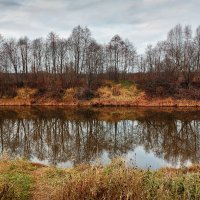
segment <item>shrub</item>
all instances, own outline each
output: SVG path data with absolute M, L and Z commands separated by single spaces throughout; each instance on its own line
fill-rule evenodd
M 1 88 L 0 89 L 0 98 L 12 98 L 16 96 L 17 94 L 17 90 L 16 86 L 5 86 Z
M 184 99 L 182 98 L 186 99 L 199 100 L 200 100 L 200 90 L 197 88 L 191 87 L 188 89 L 180 88 L 178 89 L 176 95 L 175 93 L 175 97 L 179 99 Z
M 159 78 L 152 80 L 148 80 L 147 82 L 143 83 L 142 88 L 143 89 L 144 89 L 147 94 L 151 96 L 160 96 L 164 97 L 169 96 L 173 96 L 176 92 L 176 86 L 172 83 L 165 80 L 161 78 Z
M 75 95 L 75 97 L 79 100 L 88 100 L 92 99 L 95 95 L 94 91 L 90 90 L 92 89 L 86 88 L 80 88 Z

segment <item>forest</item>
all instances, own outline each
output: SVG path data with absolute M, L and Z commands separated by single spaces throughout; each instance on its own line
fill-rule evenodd
M 191 98 L 194 100 L 200 100 L 200 25 L 194 32 L 191 26 L 183 26 L 178 24 L 169 31 L 164 41 L 159 41 L 154 45 L 147 45 L 144 54 L 139 54 L 134 44 L 127 39 L 124 39 L 118 35 L 113 36 L 107 44 L 99 44 L 92 36 L 89 28 L 78 26 L 73 29 L 71 35 L 67 38 L 62 38 L 53 32 L 49 33 L 46 38 L 37 38 L 32 40 L 27 37 L 15 38 L 6 38 L 0 35 L 0 98 L 12 98 L 16 96 L 18 88 L 33 88 L 38 90 L 36 96 L 42 96 L 48 94 L 48 97 L 61 99 L 66 89 L 73 88 L 82 88 L 76 96 L 81 99 L 86 99 L 94 97 L 97 89 L 104 86 L 110 86 L 109 83 L 117 84 L 134 85 L 150 97 L 171 97 L 179 99 L 186 99 Z M 138 38 L 131 38 L 132 42 Z

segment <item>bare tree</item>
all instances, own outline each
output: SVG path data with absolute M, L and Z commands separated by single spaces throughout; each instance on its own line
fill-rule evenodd
M 67 55 L 68 45 L 67 40 L 63 39 L 60 39 L 58 42 L 58 55 L 59 67 L 59 71 L 57 71 L 61 74 L 63 73 L 64 67 L 65 66 L 67 65 Z
M 47 47 L 46 51 L 47 50 L 49 54 L 50 61 L 49 65 L 51 62 L 52 66 L 52 70 L 51 68 L 53 74 L 57 72 L 58 72 L 58 45 L 59 38 L 57 34 L 53 32 L 49 33 L 49 34 L 47 38 Z
M 43 45 L 43 40 L 41 38 L 37 38 L 32 41 L 31 49 L 32 57 L 32 72 L 35 73 L 39 71 L 42 71 L 43 63 L 44 50 Z
M 13 70 L 11 69 L 12 72 L 14 69 L 14 71 L 16 75 L 17 76 L 19 69 L 20 71 L 19 59 L 18 46 L 16 40 L 12 39 L 10 39 L 6 41 L 5 40 L 4 47 L 9 59 L 9 63 L 13 66 Z
M 30 44 L 29 46 L 29 41 L 27 37 L 23 37 L 25 38 L 20 38 L 18 42 L 19 49 L 20 53 L 20 59 L 22 66 L 22 72 L 26 74 L 28 74 L 28 61 L 29 57 L 28 59 L 29 48 Z
M 77 78 L 82 71 L 85 65 L 86 55 L 86 51 L 91 41 L 91 35 L 90 31 L 87 27 L 83 28 L 82 28 L 79 26 L 78 26 L 74 28 L 71 35 L 69 39 L 70 49 L 73 55 L 73 60 L 74 70 Z
M 195 55 L 194 59 L 195 65 L 198 71 L 200 70 L 200 25 L 196 30 L 196 34 L 194 38 L 194 43 Z
M 86 51 L 86 64 L 85 71 L 87 79 L 87 83 L 90 87 L 92 83 L 92 82 L 94 79 L 94 78 L 99 72 L 102 67 L 103 63 L 102 56 L 102 46 L 96 43 L 96 41 L 91 41 L 91 42 Z

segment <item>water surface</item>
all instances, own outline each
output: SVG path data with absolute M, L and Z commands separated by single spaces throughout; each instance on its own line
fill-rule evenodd
M 154 169 L 167 166 L 172 166 L 176 167 L 193 163 L 199 163 L 200 159 L 200 111 L 196 109 L 183 109 L 133 108 L 80 108 L 72 109 L 64 107 L 0 107 L 0 154 L 8 154 L 13 157 L 19 156 L 27 158 L 32 161 L 50 165 L 55 165 L 63 167 L 67 167 L 83 163 L 89 163 L 98 162 L 102 164 L 107 164 L 114 158 L 120 156 L 124 158 L 128 164 L 143 168 L 152 168 Z

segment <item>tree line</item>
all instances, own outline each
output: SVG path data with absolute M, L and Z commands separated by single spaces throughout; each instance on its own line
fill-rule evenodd
M 183 27 L 179 24 L 177 25 L 168 32 L 167 39 L 163 41 L 159 41 L 155 46 L 148 45 L 145 51 L 145 54 L 140 57 L 139 66 L 141 72 L 155 72 L 159 73 L 161 72 L 182 75 L 187 86 L 189 86 L 191 79 L 192 74 L 195 72 L 199 72 L 200 68 L 200 25 L 196 30 L 194 35 L 190 25 Z
M 73 74 L 77 79 L 82 74 L 87 75 L 87 80 L 89 84 L 92 80 L 92 76 L 108 72 L 112 72 L 114 74 L 112 78 L 117 79 L 117 74 L 123 72 L 123 73 L 132 72 L 136 62 L 137 55 L 136 50 L 133 44 L 127 40 L 123 40 L 119 35 L 115 35 L 107 45 L 102 45 L 96 42 L 91 36 L 91 32 L 87 27 L 83 28 L 81 26 L 77 26 L 72 31 L 71 35 L 67 39 L 61 38 L 54 32 L 49 33 L 46 39 L 38 38 L 31 41 L 28 37 L 24 37 L 17 40 L 15 39 L 5 39 L 1 36 L 0 43 L 0 72 L 22 74 L 45 72 L 53 74 L 64 74 L 68 73 Z
M 36 87 L 41 84 L 45 85 L 45 80 L 47 85 L 51 83 L 55 85 L 59 83 L 64 87 L 73 87 L 79 85 L 83 81 L 86 85 L 90 87 L 102 79 L 107 79 L 116 81 L 129 78 L 131 74 L 139 73 L 142 74 L 157 74 L 157 76 L 174 77 L 176 80 L 181 75 L 187 87 L 189 87 L 194 73 L 199 71 L 200 67 L 200 25 L 196 30 L 194 34 L 190 25 L 184 26 L 177 25 L 168 32 L 166 40 L 160 41 L 155 45 L 147 45 L 145 52 L 141 56 L 137 51 L 135 46 L 127 39 L 123 39 L 118 35 L 113 36 L 109 42 L 103 45 L 97 42 L 91 35 L 90 30 L 86 27 L 77 26 L 72 31 L 71 35 L 67 38 L 62 38 L 52 31 L 46 38 L 38 38 L 31 40 L 27 37 L 22 37 L 18 39 L 0 37 L 0 84 L 1 88 L 12 83 L 18 86 L 22 86 L 26 83 Z

